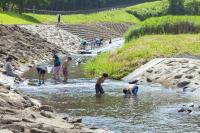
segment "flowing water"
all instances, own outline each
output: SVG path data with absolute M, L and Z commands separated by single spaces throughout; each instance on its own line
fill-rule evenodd
M 79 77 L 83 77 L 82 68 L 81 66 L 74 65 L 74 62 L 70 70 L 72 71 L 71 75 L 75 75 L 70 79 L 68 84 L 59 83 L 55 83 L 51 80 L 47 80 L 45 85 L 41 86 L 29 86 L 25 84 L 19 85 L 17 86 L 26 94 L 28 94 L 35 98 L 39 99 L 42 103 L 53 106 L 56 112 L 65 114 L 71 116 L 81 116 L 83 119 L 83 123 L 90 127 L 105 128 L 117 133 L 135 133 L 146 132 L 150 133 L 161 132 L 169 132 L 173 133 L 175 132 L 179 133 L 186 132 L 200 132 L 200 123 L 199 119 L 200 113 L 196 111 L 190 114 L 184 113 L 178 113 L 176 110 L 184 104 L 189 104 L 193 102 L 198 103 L 198 99 L 191 98 L 190 94 L 177 93 L 173 90 L 162 87 L 158 85 L 146 85 L 144 84 L 139 86 L 139 92 L 137 97 L 127 98 L 123 97 L 122 89 L 127 87 L 128 84 L 122 81 L 108 80 L 104 83 L 103 87 L 106 93 L 103 97 L 95 97 L 95 91 L 94 87 L 96 79 L 77 78 Z M 33 78 L 32 71 L 31 71 L 26 74 L 28 78 L 29 77 Z

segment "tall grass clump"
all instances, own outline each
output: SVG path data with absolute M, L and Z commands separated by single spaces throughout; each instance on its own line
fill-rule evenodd
M 144 35 L 153 34 L 174 34 L 193 33 L 199 33 L 200 31 L 200 16 L 162 16 L 164 17 L 151 18 L 144 21 L 130 28 L 125 35 L 126 42 L 127 42 L 135 38 L 137 38 Z
M 124 47 L 120 49 L 115 52 L 106 53 L 88 62 L 85 66 L 86 73 L 90 75 L 91 76 L 97 76 L 104 72 L 107 72 L 112 78 L 116 79 L 120 79 L 127 75 L 134 70 L 145 63 L 151 60 L 152 59 L 159 57 L 172 57 L 178 55 L 190 54 L 193 55 L 200 55 L 200 34 L 183 34 L 179 35 L 150 35 L 144 36 L 135 40 L 129 41 L 131 42 L 126 43 Z

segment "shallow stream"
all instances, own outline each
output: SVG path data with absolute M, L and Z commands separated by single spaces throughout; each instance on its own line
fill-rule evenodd
M 175 132 L 179 133 L 186 132 L 200 132 L 200 123 L 199 119 L 200 113 L 197 111 L 190 114 L 184 113 L 178 113 L 176 110 L 184 104 L 197 103 L 198 105 L 198 99 L 191 98 L 191 94 L 178 93 L 173 90 L 162 87 L 158 85 L 146 85 L 144 84 L 139 86 L 139 93 L 137 97 L 127 98 L 123 97 L 122 89 L 127 87 L 128 84 L 122 81 L 108 80 L 104 83 L 103 87 L 106 93 L 103 97 L 96 97 L 94 88 L 96 79 L 79 78 L 84 76 L 81 65 L 76 65 L 73 63 L 71 68 L 72 74 L 68 84 L 58 83 L 54 83 L 51 79 L 47 80 L 45 85 L 41 86 L 31 86 L 23 84 L 17 86 L 26 94 L 28 94 L 35 98 L 40 100 L 44 104 L 53 106 L 56 112 L 64 114 L 71 116 L 81 116 L 83 119 L 83 123 L 90 127 L 106 128 L 116 133 L 135 133 L 146 132 L 150 133 L 161 132 L 169 132 L 173 133 Z M 33 71 L 35 70 L 32 70 L 25 74 L 28 78 L 34 78 Z

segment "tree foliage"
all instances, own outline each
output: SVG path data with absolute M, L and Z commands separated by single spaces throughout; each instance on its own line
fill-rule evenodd
M 67 10 L 76 10 L 95 9 L 107 7 L 111 7 L 119 5 L 123 5 L 134 4 L 140 3 L 148 1 L 153 1 L 151 0 L 0 0 L 0 9 L 4 11 L 16 11 L 16 10 L 20 13 L 22 13 L 25 7 L 27 8 L 45 10 L 60 10 L 58 11 Z

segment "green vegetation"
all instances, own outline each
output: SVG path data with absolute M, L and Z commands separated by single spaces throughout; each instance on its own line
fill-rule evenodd
M 133 4 L 142 3 L 150 0 L 0 0 L 0 10 L 7 11 L 18 11 L 19 13 L 23 13 L 25 7 L 26 8 L 44 10 L 52 10 L 56 11 L 71 10 L 81 10 L 96 9 L 110 7 L 116 6 L 127 5 Z
M 74 24 L 87 23 L 106 22 L 111 22 L 115 23 L 119 22 L 120 24 L 120 22 L 137 23 L 140 21 L 135 17 L 131 15 L 124 11 L 120 10 L 114 10 L 112 11 L 105 11 L 97 13 L 89 14 L 85 14 L 71 15 L 67 15 L 62 17 L 63 22 L 66 23 Z
M 0 12 L 0 24 L 28 24 L 39 23 L 39 21 L 33 17 L 28 15 L 23 14 L 23 15 L 16 14 L 14 13 L 10 13 Z
M 146 34 L 164 34 L 169 33 L 173 34 L 190 33 L 196 33 L 200 32 L 200 16 L 162 16 L 164 17 L 151 18 L 144 21 L 136 25 L 135 25 L 131 28 L 129 30 L 126 34 L 125 37 L 126 41 L 129 41 L 133 39 L 134 38 L 136 38 Z
M 126 11 L 131 14 L 137 17 L 141 20 L 144 20 L 148 18 L 153 17 L 167 15 L 168 11 L 169 4 L 168 0 L 166 0 L 162 1 L 148 2 L 141 4 L 125 8 L 125 12 Z
M 95 76 L 99 75 L 104 72 L 108 72 L 110 76 L 115 79 L 119 79 L 125 76 L 136 68 L 140 66 L 146 62 L 154 58 L 159 57 L 170 57 L 181 54 L 188 53 L 195 55 L 199 55 L 200 53 L 200 34 L 195 35 L 189 34 L 185 34 L 181 35 L 150 35 L 139 38 L 126 43 L 124 47 L 120 49 L 113 53 L 105 53 L 99 56 L 95 59 L 90 61 L 86 64 L 85 69 L 87 73 L 91 76 Z
M 140 21 L 135 17 L 122 10 L 113 10 L 111 11 L 106 11 L 90 14 L 85 14 L 67 15 L 63 15 L 62 18 L 62 22 L 68 24 L 77 24 L 90 23 L 107 22 L 120 23 L 124 22 L 131 23 L 137 23 Z M 0 24 L 23 24 L 42 23 L 56 23 L 57 21 L 57 16 L 55 15 L 51 15 L 35 14 L 29 13 L 25 14 L 21 14 L 11 13 L 0 12 Z
M 160 0 L 162 1 L 149 2 L 125 8 L 125 12 L 126 11 L 131 14 L 137 17 L 141 20 L 144 20 L 151 17 L 157 17 L 167 15 L 200 15 L 200 0 Z

